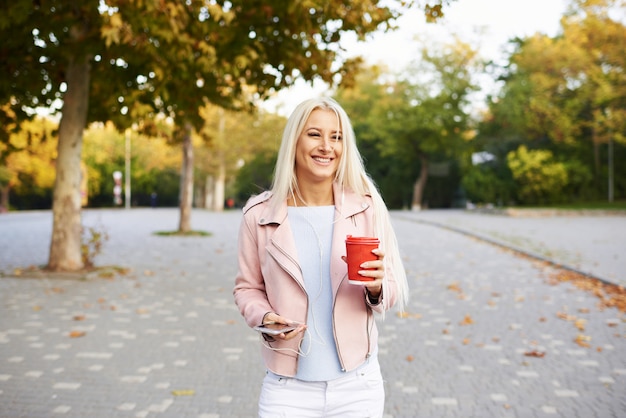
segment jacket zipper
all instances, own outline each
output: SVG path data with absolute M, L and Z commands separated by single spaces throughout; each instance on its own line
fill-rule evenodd
M 271 251 L 269 253 L 278 265 L 296 282 L 303 292 L 307 295 L 306 300 L 306 304 L 305 323 L 306 324 L 308 320 L 308 307 L 309 301 L 308 296 L 306 290 L 303 286 L 295 277 L 274 255 Z M 273 246 L 295 264 L 298 264 L 293 257 L 292 257 L 287 253 L 271 239 Z M 301 345 L 304 340 L 303 336 L 298 343 L 299 350 Z M 295 356 L 296 366 L 297 371 L 297 365 L 299 356 Z

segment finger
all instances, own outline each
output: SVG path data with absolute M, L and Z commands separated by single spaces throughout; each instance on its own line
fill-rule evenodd
M 280 338 L 285 340 L 287 341 L 295 337 L 306 329 L 306 325 L 303 324 L 294 330 L 287 333 L 283 333 L 279 335 Z
M 382 269 L 384 265 L 382 261 L 383 260 L 370 260 L 372 261 L 367 261 L 361 264 L 360 267 L 366 269 Z
M 384 258 L 385 254 L 385 252 L 379 248 L 377 248 L 372 250 L 372 253 L 378 256 L 380 260 L 381 259 Z

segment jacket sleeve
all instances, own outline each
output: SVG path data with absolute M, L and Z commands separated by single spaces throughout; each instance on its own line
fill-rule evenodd
M 391 309 L 395 305 L 397 298 L 397 283 L 394 276 L 394 270 L 392 267 L 392 263 L 402 263 L 402 261 L 395 259 L 394 254 L 385 253 L 385 275 L 381 293 L 376 304 L 373 304 L 366 291 L 365 299 L 369 307 L 374 311 L 378 313 L 382 313 Z M 391 224 L 387 223 L 386 228 L 389 234 L 393 235 L 395 240 L 395 232 Z
M 261 270 L 261 262 L 259 258 L 259 246 L 254 219 L 254 217 L 246 213 L 243 217 L 239 231 L 238 242 L 238 271 L 233 292 L 235 303 L 247 324 L 251 327 L 258 325 L 262 322 L 264 315 L 272 309 L 267 297 L 264 280 Z

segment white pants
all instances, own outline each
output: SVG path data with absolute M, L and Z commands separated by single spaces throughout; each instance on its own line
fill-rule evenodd
M 383 382 L 378 361 L 375 355 L 358 368 L 337 379 L 325 382 L 309 382 L 277 375 L 268 371 L 263 381 L 259 403 L 259 418 L 326 418 L 330 417 L 347 418 L 379 418 L 383 416 L 385 395 Z

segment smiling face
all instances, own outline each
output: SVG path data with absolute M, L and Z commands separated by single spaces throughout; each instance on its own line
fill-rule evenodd
M 320 183 L 327 182 L 331 184 L 338 168 L 343 149 L 342 134 L 338 116 L 331 110 L 316 109 L 312 111 L 296 144 L 295 169 L 299 183 Z

